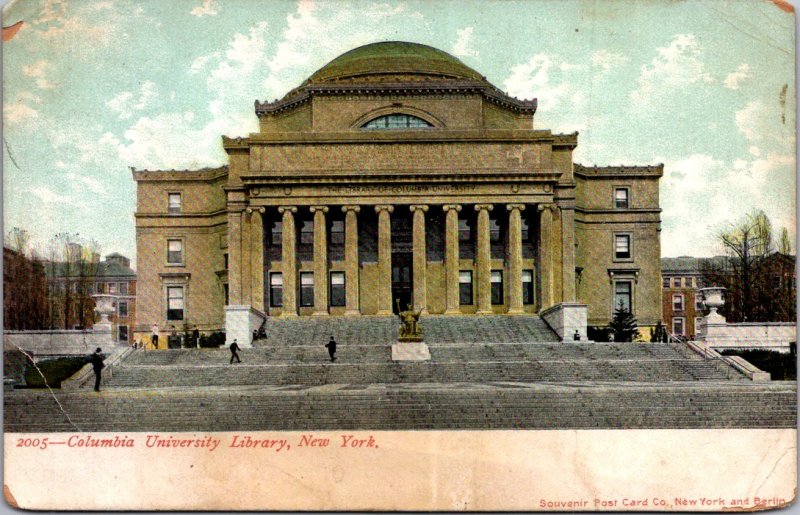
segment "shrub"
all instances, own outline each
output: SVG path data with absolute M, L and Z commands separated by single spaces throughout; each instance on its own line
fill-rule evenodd
M 214 332 L 209 335 L 201 334 L 199 341 L 200 348 L 217 348 L 225 344 L 225 332 Z
M 37 362 L 35 366 L 29 364 L 25 371 L 25 380 L 27 388 L 46 388 L 45 379 L 50 387 L 55 388 L 60 388 L 62 381 L 72 376 L 88 363 L 87 358 L 83 356 L 65 357 Z
M 733 349 L 723 351 L 722 355 L 735 355 L 741 357 L 760 369 L 771 374 L 772 380 L 796 380 L 796 357 L 789 353 L 784 353 L 773 351 L 760 349 L 756 350 L 739 350 Z

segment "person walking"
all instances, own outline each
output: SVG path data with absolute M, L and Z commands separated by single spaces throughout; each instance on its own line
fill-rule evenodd
M 335 341 L 333 336 L 331 336 L 329 341 L 325 346 L 328 350 L 329 355 L 330 357 L 330 361 L 333 362 L 336 360 L 336 355 L 335 357 L 337 346 L 337 342 Z
M 95 376 L 96 377 L 94 391 L 99 392 L 100 390 L 101 376 L 101 372 L 104 367 L 104 359 L 102 354 L 102 350 L 99 346 L 89 360 L 92 364 Z
M 158 325 L 157 324 L 153 324 L 152 329 L 151 341 L 153 349 L 158 349 L 159 331 Z
M 236 359 L 237 363 L 241 363 L 241 362 L 240 358 L 236 351 L 240 350 L 240 348 L 237 343 L 237 342 L 236 338 L 230 345 L 231 356 L 230 363 L 228 364 L 233 364 L 234 359 Z
M 195 325 L 192 333 L 193 347 L 198 348 L 200 347 L 199 343 L 200 337 L 200 333 L 196 325 Z

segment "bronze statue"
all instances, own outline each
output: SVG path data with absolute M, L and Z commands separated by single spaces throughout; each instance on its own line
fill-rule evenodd
M 402 342 L 417 342 L 422 341 L 422 332 L 419 323 L 419 319 L 421 314 L 421 310 L 415 313 L 410 303 L 407 306 L 407 310 L 403 311 L 400 310 L 400 302 L 398 298 L 396 302 L 398 310 L 398 314 L 401 324 L 398 333 L 398 340 Z

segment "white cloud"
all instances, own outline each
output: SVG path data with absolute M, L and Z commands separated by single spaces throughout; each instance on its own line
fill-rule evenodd
M 735 120 L 738 130 L 744 135 L 746 139 L 753 142 L 761 140 L 764 137 L 766 128 L 764 123 L 765 109 L 764 102 L 757 100 L 749 103 L 742 109 L 735 112 Z
M 137 98 L 133 93 L 126 91 L 121 92 L 110 100 L 106 102 L 106 106 L 112 111 L 117 113 L 119 119 L 130 119 L 136 111 L 140 111 L 150 107 L 155 99 L 158 98 L 158 87 L 153 81 L 145 81 L 140 87 Z
M 22 71 L 24 76 L 35 78 L 36 86 L 41 89 L 51 89 L 55 87 L 47 78 L 47 74 L 48 70 L 53 68 L 53 64 L 43 58 L 27 66 L 24 66 Z
M 601 49 L 592 53 L 590 57 L 591 65 L 596 68 L 599 68 L 601 75 L 607 74 L 613 69 L 624 64 L 630 60 L 628 57 L 618 53 L 611 52 L 605 49 Z
M 219 14 L 219 7 L 216 0 L 204 0 L 202 5 L 194 7 L 189 13 L 198 17 L 209 16 L 213 16 Z
M 42 99 L 33 93 L 23 91 L 16 96 L 15 101 L 3 104 L 3 116 L 5 123 L 12 124 L 22 124 L 38 118 L 39 112 L 34 106 L 42 104 Z
M 576 95 L 578 91 L 573 81 L 569 80 L 568 73 L 582 69 L 583 66 L 567 63 L 556 57 L 552 57 L 544 53 L 539 53 L 530 58 L 528 62 L 514 66 L 510 77 L 504 81 L 504 86 L 509 95 L 522 98 L 539 98 L 539 111 L 545 112 L 552 111 L 565 99 L 570 99 L 574 102 L 583 100 L 583 95 Z
M 44 186 L 38 186 L 28 190 L 44 204 L 52 205 L 53 204 L 66 204 L 71 205 L 76 203 L 73 197 L 66 195 L 61 195 Z
M 84 175 L 73 173 L 68 173 L 67 176 L 70 180 L 73 186 L 73 190 L 77 191 L 80 189 L 75 187 L 81 185 L 95 194 L 106 196 L 107 192 L 106 187 L 99 181 L 91 177 Z
M 662 99 L 676 90 L 692 84 L 713 83 L 714 79 L 708 72 L 701 58 L 702 49 L 695 36 L 691 34 L 677 34 L 668 46 L 656 49 L 658 54 L 649 65 L 642 66 L 641 73 L 638 79 L 639 88 L 631 92 L 631 99 L 640 107 Z
M 405 10 L 405 5 L 401 4 L 395 6 L 387 4 L 372 3 L 365 11 L 365 15 L 373 21 L 378 21 L 385 18 L 402 14 Z
M 457 56 L 461 56 L 478 57 L 479 52 L 471 46 L 472 41 L 473 27 L 466 27 L 457 31 L 457 39 L 452 48 L 452 53 Z
M 723 83 L 726 88 L 734 90 L 738 90 L 741 82 L 745 80 L 753 77 L 748 64 L 747 63 L 743 63 L 734 71 L 728 74 L 724 80 Z

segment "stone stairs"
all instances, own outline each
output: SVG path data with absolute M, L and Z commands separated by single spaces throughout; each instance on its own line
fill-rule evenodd
M 455 429 L 511 429 L 738 428 L 790 428 L 796 426 L 796 382 L 780 384 L 714 384 L 702 385 L 687 383 L 643 385 L 548 385 L 544 384 L 422 385 L 391 387 L 375 385 L 356 387 L 266 388 L 262 387 L 216 388 L 117 389 L 96 394 L 92 392 L 56 392 L 63 412 L 47 392 L 18 391 L 6 396 L 4 424 L 6 432 L 75 431 L 222 431 L 355 429 L 364 430 Z
M 178 349 L 166 351 L 133 351 L 104 381 L 104 391 L 98 395 L 88 389 L 55 392 L 64 412 L 49 393 L 32 389 L 5 392 L 5 431 L 157 431 L 303 430 L 320 429 L 474 429 L 795 427 L 796 423 L 796 382 L 754 383 L 720 361 L 705 360 L 682 344 L 557 342 L 538 317 L 488 317 L 489 331 L 467 317 L 424 317 L 424 328 L 432 359 L 428 362 L 391 362 L 391 345 L 395 340 L 397 321 L 389 316 L 364 319 L 272 320 L 267 323 L 268 338 L 240 352 L 243 363 L 230 365 L 228 349 Z M 332 333 L 339 343 L 336 363 L 330 363 L 324 346 Z M 536 335 L 543 340 L 523 340 Z

